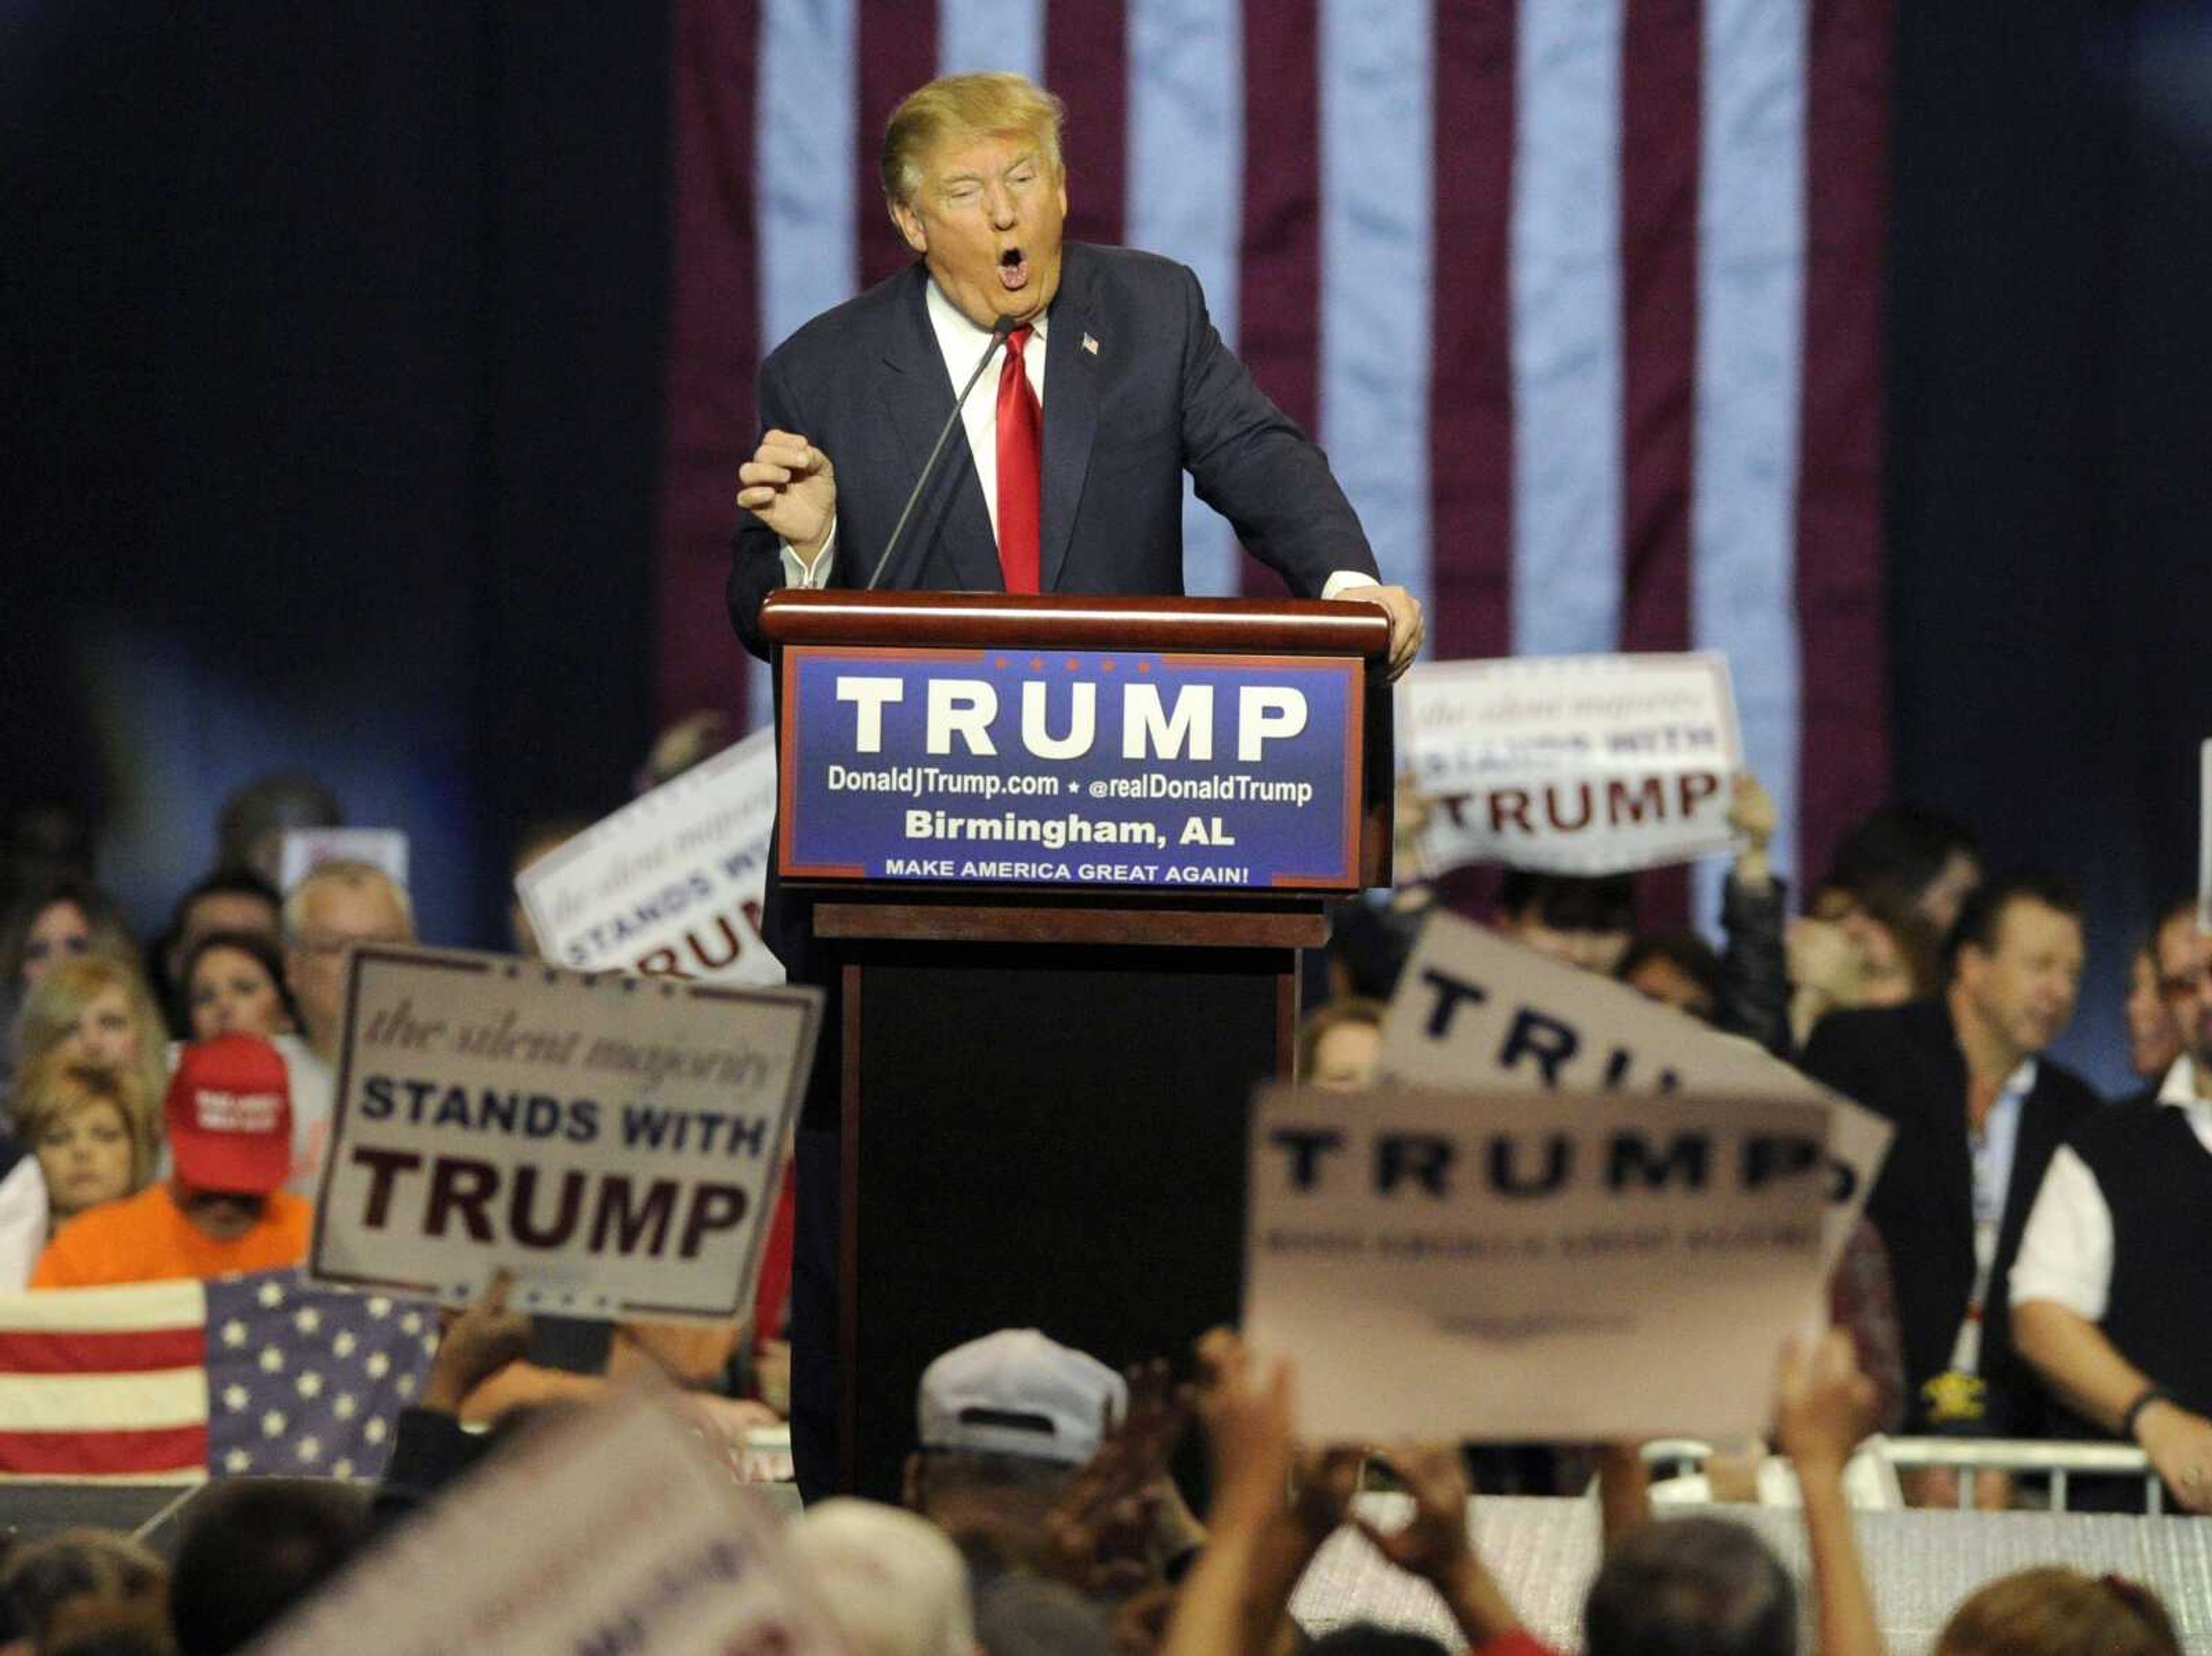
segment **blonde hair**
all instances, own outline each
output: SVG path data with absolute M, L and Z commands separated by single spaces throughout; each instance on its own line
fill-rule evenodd
M 2181 1656 L 2179 1638 L 2161 1603 L 2147 1586 L 2112 1574 L 2093 1578 L 2070 1568 L 2052 1566 L 2029 1569 L 1992 1581 L 1960 1604 L 1936 1642 L 1937 1656 Z
M 20 1078 L 9 1106 L 10 1126 L 19 1143 L 33 1154 L 47 1127 L 89 1106 L 104 1103 L 118 1110 L 131 1141 L 131 1164 L 128 1195 L 137 1193 L 151 1182 L 156 1163 L 161 1116 L 161 1098 L 149 1090 L 143 1077 L 135 1070 L 111 1068 L 55 1051 L 49 1052 Z
M 15 1052 L 18 1072 L 27 1072 L 61 1046 L 76 1029 L 88 1004 L 111 988 L 121 988 L 138 1038 L 138 1057 L 134 1067 L 149 1097 L 160 1099 L 167 1086 L 168 1034 L 165 1022 L 143 974 L 132 961 L 117 955 L 96 954 L 67 960 L 48 973 L 28 993 L 16 1022 Z
M 1056 179 L 1061 173 L 1060 133 L 1066 113 L 1063 102 L 1021 75 L 1004 71 L 941 76 L 908 95 L 893 113 L 887 124 L 881 159 L 881 177 L 887 201 L 895 205 L 907 205 L 921 185 L 925 155 L 947 137 L 1018 134 L 1034 142 Z
M 335 858 L 313 867 L 283 897 L 282 915 L 286 943 L 295 944 L 305 925 L 311 894 L 326 883 L 354 888 L 380 888 L 386 891 L 398 910 L 410 937 L 415 928 L 411 901 L 406 888 L 380 866 L 359 859 Z

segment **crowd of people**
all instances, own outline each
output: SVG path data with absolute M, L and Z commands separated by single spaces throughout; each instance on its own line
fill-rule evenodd
M 2063 882 L 2033 871 L 1985 874 L 1973 835 L 1927 811 L 1886 807 L 1859 825 L 1796 916 L 1767 857 L 1774 809 L 1747 775 L 1730 812 L 1737 839 L 1713 947 L 1694 930 L 1638 930 L 1636 882 L 1508 872 L 1490 900 L 1490 923 L 1522 947 L 1605 976 L 1791 1063 L 1887 1119 L 1897 1138 L 1831 1286 L 1834 1341 L 1783 1363 L 1771 1441 L 1802 1488 L 1823 1647 L 1879 1648 L 1839 1495 L 1842 1465 L 1866 1433 L 2133 1441 L 2146 1453 L 2170 1511 L 2212 1512 L 2212 1350 L 2189 1315 L 2212 1287 L 2212 946 L 2179 897 L 2149 919 L 2127 989 L 2136 1096 L 2108 1103 L 2046 1052 L 2072 1018 L 2084 964 L 2081 904 Z M 1310 1452 L 1291 1444 L 1287 1374 L 1218 1334 L 1198 1353 L 1194 1390 L 1156 1364 L 1126 1379 L 1032 1332 L 1006 1331 L 945 1356 L 924 1379 L 904 1513 L 843 1500 L 817 1504 L 795 1527 L 795 1547 L 858 1651 L 1270 1649 L 1297 1635 L 1284 1607 L 1322 1541 L 1346 1525 L 1436 1588 L 1470 1647 L 1535 1650 L 1468 1538 L 1467 1486 L 1571 1495 L 1597 1473 L 1609 1542 L 1584 1624 L 1590 1650 L 1788 1650 L 1798 1621 L 1789 1577 L 1751 1534 L 1717 1520 L 1642 1526 L 1643 1472 L 1633 1447 Z M 0 1290 L 203 1277 L 299 1264 L 331 1122 L 349 949 L 416 937 L 405 886 L 368 863 L 325 862 L 280 893 L 272 847 L 285 828 L 337 822 L 336 802 L 300 778 L 249 787 L 224 810 L 217 865 L 184 892 L 156 934 L 137 940 L 82 857 L 13 867 L 0 950 L 8 1103 L 0 1148 Z M 325 1485 L 246 1484 L 207 1500 L 173 1569 L 116 1538 L 73 1534 L 21 1548 L 6 1563 L 0 1602 L 28 1649 L 234 1649 L 398 1516 L 421 1507 L 501 1441 L 501 1423 L 591 1398 L 633 1369 L 672 1376 L 715 1430 L 738 1436 L 779 1415 L 788 1250 L 773 1262 L 750 1320 L 721 1331 L 526 1319 L 495 1291 L 453 1325 L 374 1496 Z M 1358 1087 L 1376 1074 L 1389 997 L 1428 918 L 1455 901 L 1442 884 L 1417 878 L 1340 906 L 1298 1046 L 1299 1072 L 1316 1085 Z M 2051 1568 L 1992 1585 L 1960 1608 L 1942 1650 L 2172 1651 L 2172 1631 L 2143 1589 Z M 1212 1503 L 1202 1523 L 1166 1474 L 1166 1456 L 1194 1412 L 1209 1443 Z M 1378 1532 L 1355 1495 L 1379 1478 L 1411 1496 L 1411 1523 Z M 2039 1503 L 2039 1483 L 1984 1471 L 1965 1494 L 1984 1507 Z M 2141 1507 L 2142 1479 L 2075 1479 L 2072 1506 Z M 642 786 L 713 750 L 695 731 L 655 762 Z M 1913 1500 L 1951 1505 L 1961 1493 L 1947 1474 L 1911 1484 Z M 1334 1632 L 1318 1643 L 1383 1647 L 1370 1629 Z M 1408 867 L 1422 807 L 1401 802 Z M 573 829 L 533 834 L 525 860 Z
M 1033 1330 L 1000 1330 L 940 1356 L 922 1374 L 901 1505 L 840 1497 L 813 1504 L 790 1524 L 785 1568 L 853 1656 L 1269 1656 L 1312 1651 L 1418 1656 L 1450 1647 L 1429 1635 L 1350 1619 L 1310 1635 L 1290 1614 L 1298 1585 L 1339 1532 L 1358 1534 L 1386 1566 L 1425 1583 L 1463 1647 L 1487 1656 L 1549 1656 L 1474 1538 L 1466 1459 L 1454 1445 L 1313 1447 L 1296 1440 L 1295 1368 L 1218 1328 L 1197 1343 L 1191 1380 L 1177 1384 L 1160 1361 L 1121 1374 Z M 462 1400 L 528 1349 L 532 1331 L 495 1289 L 449 1327 L 418 1404 L 402 1416 L 391 1467 L 375 1489 L 288 1479 L 239 1480 L 198 1500 L 170 1562 L 116 1534 L 70 1530 L 17 1547 L 0 1562 L 0 1635 L 12 1649 L 90 1656 L 214 1656 L 249 1647 L 395 1525 L 434 1511 L 444 1492 L 487 1459 L 529 1449 L 532 1433 L 470 1434 L 460 1422 Z M 1796 1656 L 1806 1622 L 1824 1656 L 1881 1656 L 1886 1647 L 1844 1492 L 1844 1466 L 1875 1422 L 1876 1395 L 1840 1332 L 1784 1348 L 1774 1381 L 1773 1432 L 1796 1469 L 1810 1574 L 1809 1601 L 1753 1529 L 1717 1514 L 1654 1520 L 1643 1458 L 1634 1443 L 1595 1447 L 1602 1556 L 1582 1604 L 1581 1641 L 1591 1656 Z M 2051 1564 L 1990 1580 L 1955 1607 L 1933 1647 L 1939 1656 L 2180 1656 L 2172 1618 L 2143 1584 Z M 1192 1422 L 1203 1441 L 1209 1495 L 1203 1519 L 1183 1501 L 1170 1461 Z

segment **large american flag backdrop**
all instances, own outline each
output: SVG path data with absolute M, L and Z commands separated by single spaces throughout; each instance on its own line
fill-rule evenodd
M 1202 279 L 1216 323 L 1273 397 L 1324 444 L 1385 571 L 1424 598 L 1435 658 L 1711 646 L 1731 659 L 1750 759 L 1782 810 L 1781 869 L 1818 872 L 1840 828 L 1882 796 L 1887 773 L 1879 488 L 1880 333 L 1891 0 L 673 0 L 673 254 L 659 589 L 662 710 L 727 706 L 738 682 L 751 719 L 765 717 L 766 682 L 729 640 L 720 597 L 737 460 L 753 440 L 758 358 L 809 317 L 894 270 L 904 258 L 873 179 L 883 122 L 902 94 L 940 72 L 1002 67 L 1030 73 L 1066 101 L 1071 237 L 1135 245 L 1188 262 Z M 1280 591 L 1203 507 L 1187 514 L 1188 588 L 1201 594 Z

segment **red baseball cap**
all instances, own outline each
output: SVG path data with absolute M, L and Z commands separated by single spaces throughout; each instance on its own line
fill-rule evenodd
M 228 1033 L 184 1047 L 165 1097 L 166 1127 L 176 1171 L 185 1185 L 216 1192 L 264 1195 L 278 1188 L 288 1176 L 292 1157 L 292 1119 L 288 1070 L 282 1056 L 268 1040 L 245 1033 Z

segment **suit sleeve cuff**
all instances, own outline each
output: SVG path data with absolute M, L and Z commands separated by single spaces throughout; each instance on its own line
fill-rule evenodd
M 811 563 L 805 560 L 789 543 L 779 541 L 779 554 L 785 575 L 786 587 L 817 590 L 825 587 L 833 565 L 836 545 L 836 524 L 833 519 L 829 536 Z

